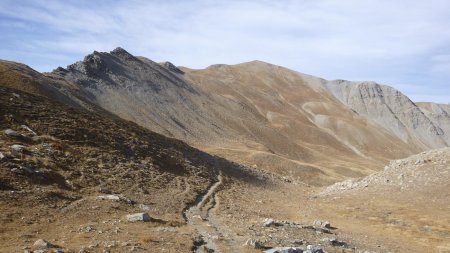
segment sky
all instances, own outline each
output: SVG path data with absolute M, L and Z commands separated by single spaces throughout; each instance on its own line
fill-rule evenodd
M 135 55 L 144 56 L 155 61 L 170 61 L 176 65 L 194 68 L 204 68 L 212 64 L 234 64 L 255 60 L 264 61 L 327 79 L 369 80 L 395 87 L 416 102 L 423 101 L 450 103 L 450 0 L 256 0 L 252 1 L 168 0 L 99 0 L 95 1 L 85 0 L 46 1 L 36 0 L 0 0 L 0 58 L 24 63 L 39 71 L 50 71 L 59 66 L 64 67 L 81 59 L 94 51 L 110 51 L 119 46 Z

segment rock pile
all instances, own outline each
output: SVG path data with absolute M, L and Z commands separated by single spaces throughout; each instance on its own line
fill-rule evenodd
M 428 185 L 436 184 L 445 178 L 449 178 L 450 169 L 449 165 L 450 161 L 450 148 L 443 148 L 424 152 L 404 159 L 391 161 L 389 165 L 385 167 L 383 171 L 375 173 L 363 178 L 351 179 L 334 184 L 328 187 L 318 195 L 325 195 L 338 193 L 347 191 L 358 190 L 379 186 L 388 186 L 399 187 L 401 190 L 411 188 L 419 188 Z

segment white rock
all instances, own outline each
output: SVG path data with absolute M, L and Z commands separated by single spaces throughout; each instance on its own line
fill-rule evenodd
M 148 213 L 137 213 L 133 214 L 130 214 L 126 216 L 126 219 L 131 222 L 135 222 L 140 221 L 147 222 L 151 219 Z
M 324 221 L 316 220 L 313 222 L 313 226 L 324 228 L 331 228 L 331 226 L 329 222 L 328 221 Z
M 263 244 L 262 246 L 262 243 L 255 239 L 248 239 L 245 243 L 245 244 L 243 245 L 252 247 L 256 249 L 262 248 Z
M 27 126 L 25 125 L 21 125 L 22 128 L 28 131 L 35 136 L 37 135 L 36 132 L 35 132 Z
M 108 200 L 119 201 L 120 199 L 120 197 L 116 195 L 109 194 L 107 195 L 103 195 L 96 197 L 99 199 L 104 200 Z
M 264 227 L 268 227 L 274 225 L 275 223 L 275 221 L 274 220 L 270 218 L 266 218 L 264 221 L 263 225 Z
M 22 135 L 14 130 L 10 129 L 8 129 L 4 131 L 7 136 L 16 137 L 21 137 Z
M 278 247 L 274 248 L 264 251 L 266 253 L 301 253 L 305 252 L 300 248 L 288 247 Z
M 3 160 L 5 157 L 3 153 L 1 151 L 0 153 L 0 160 Z
M 309 245 L 307 246 L 307 250 L 303 252 L 306 253 L 324 253 L 324 251 L 321 247 L 317 246 Z
M 26 147 L 23 145 L 15 144 L 11 146 L 12 151 L 11 152 L 12 155 L 15 156 L 19 156 L 23 153 L 22 152 Z
M 33 246 L 44 248 L 50 248 L 54 246 L 49 242 L 43 239 L 38 239 L 38 240 L 34 242 Z
M 144 211 L 149 211 L 150 210 L 150 206 L 143 204 L 139 204 L 138 207 Z

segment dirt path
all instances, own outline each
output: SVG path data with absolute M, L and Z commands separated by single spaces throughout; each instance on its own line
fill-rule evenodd
M 202 197 L 198 203 L 190 207 L 185 213 L 188 225 L 193 228 L 198 236 L 193 252 L 199 253 L 204 252 L 222 252 L 216 242 L 219 238 L 223 238 L 228 241 L 227 246 L 228 250 L 234 246 L 236 246 L 234 239 L 229 238 L 230 232 L 215 220 L 215 210 L 220 203 L 217 194 L 220 187 L 223 183 L 222 173 L 220 172 L 217 178 L 217 180 Z

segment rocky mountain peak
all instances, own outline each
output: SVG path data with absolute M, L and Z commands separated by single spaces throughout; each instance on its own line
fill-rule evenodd
M 138 59 L 124 49 L 120 47 L 118 47 L 116 48 L 110 52 L 110 54 L 120 58 L 122 59 L 129 60 L 136 60 Z
M 126 50 L 121 47 L 116 47 L 115 49 L 111 51 L 111 54 L 129 54 Z

